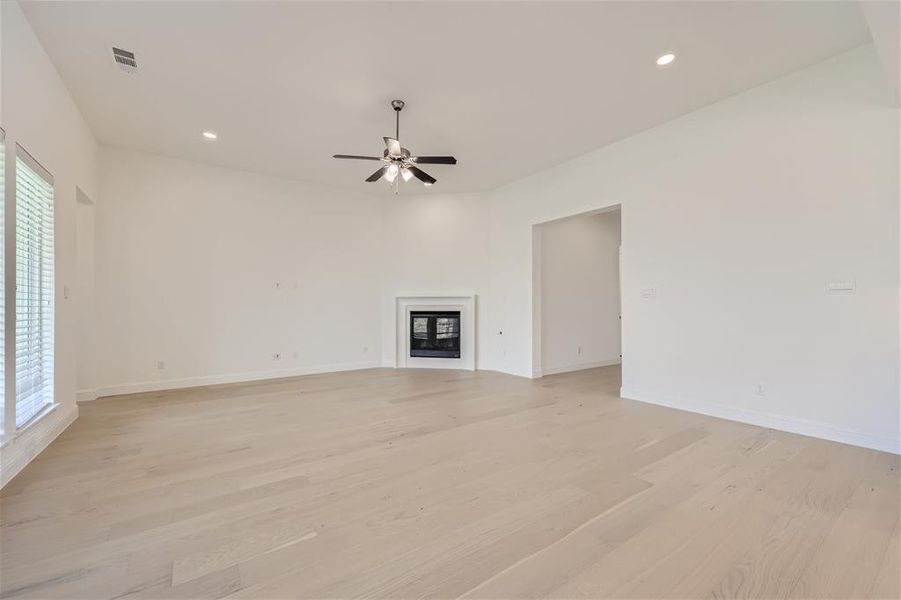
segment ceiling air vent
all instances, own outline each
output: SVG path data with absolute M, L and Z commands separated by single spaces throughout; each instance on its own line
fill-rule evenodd
M 137 64 L 135 56 L 133 52 L 112 46 L 111 49 L 111 57 L 114 63 L 118 68 L 127 73 L 132 74 L 137 72 Z

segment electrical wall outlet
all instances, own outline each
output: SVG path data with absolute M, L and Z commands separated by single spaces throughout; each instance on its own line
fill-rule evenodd
M 156 366 L 157 370 L 164 370 L 165 368 L 165 361 L 161 360 L 158 360 Z
M 755 394 L 760 397 L 765 397 L 766 395 L 766 388 L 764 383 L 757 383 L 755 386 Z
M 580 346 L 578 346 L 577 350 L 577 354 L 580 355 L 582 354 L 582 347 Z
M 275 361 L 277 361 L 281 359 L 281 354 L 279 353 L 275 353 L 272 355 L 272 359 Z

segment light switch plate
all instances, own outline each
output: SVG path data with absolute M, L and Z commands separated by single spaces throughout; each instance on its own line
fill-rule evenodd
M 850 280 L 838 281 L 831 281 L 826 283 L 826 293 L 843 293 L 854 292 L 856 288 L 856 281 L 853 279 Z

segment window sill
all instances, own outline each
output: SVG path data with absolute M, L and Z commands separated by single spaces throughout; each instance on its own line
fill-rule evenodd
M 59 403 L 55 402 L 46 406 L 22 425 L 16 429 L 9 439 L 4 441 L 4 445 L 9 442 L 23 435 L 31 428 L 45 417 L 50 414 L 58 408 Z

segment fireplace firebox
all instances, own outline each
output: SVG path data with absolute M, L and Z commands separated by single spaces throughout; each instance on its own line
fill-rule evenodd
M 460 311 L 410 311 L 410 357 L 445 358 L 460 358 Z

